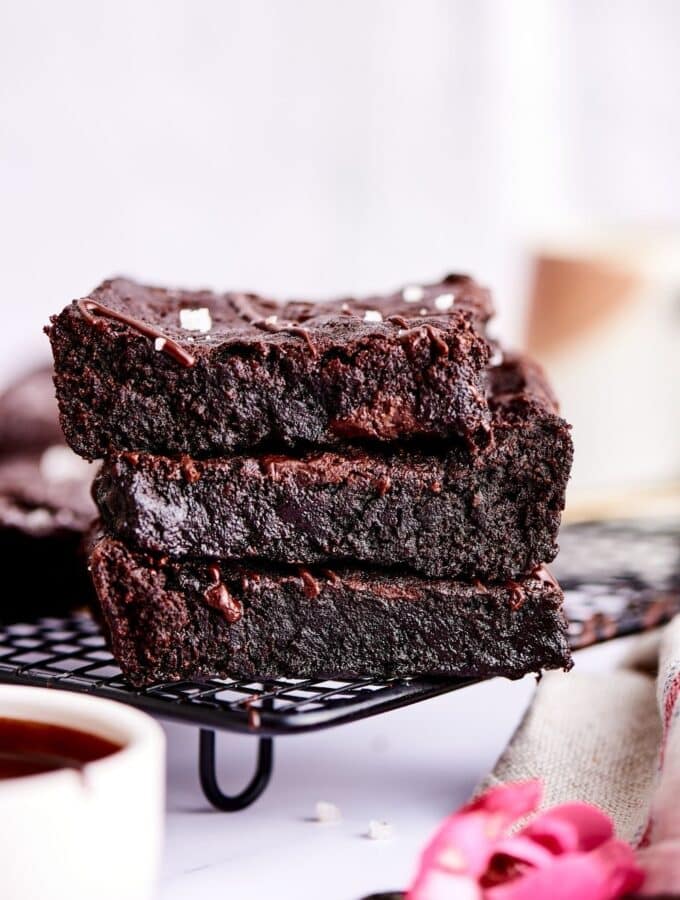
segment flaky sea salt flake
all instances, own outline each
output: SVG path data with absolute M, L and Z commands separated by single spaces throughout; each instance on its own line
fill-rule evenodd
M 212 322 L 209 309 L 205 307 L 189 308 L 180 309 L 179 315 L 180 321 L 180 326 L 185 330 L 191 331 L 208 332 L 212 326 Z
M 417 303 L 421 301 L 425 294 L 424 289 L 418 285 L 411 285 L 404 288 L 402 292 L 402 296 L 405 302 L 410 303 Z
M 449 310 L 453 307 L 455 296 L 451 293 L 444 293 L 437 296 L 434 301 L 435 308 L 440 311 L 444 312 Z

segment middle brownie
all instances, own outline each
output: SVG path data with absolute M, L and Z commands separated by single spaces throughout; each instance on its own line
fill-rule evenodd
M 493 413 L 493 448 L 474 454 L 461 444 L 437 450 L 348 448 L 345 452 L 314 452 L 295 457 L 277 455 L 237 456 L 209 460 L 177 459 L 135 452 L 110 453 L 95 484 L 94 494 L 106 527 L 126 542 L 142 551 L 175 557 L 215 557 L 227 560 L 258 559 L 289 564 L 310 564 L 338 561 L 405 567 L 427 576 L 490 580 L 514 578 L 555 557 L 557 532 L 573 452 L 568 426 L 558 415 L 541 371 L 526 360 L 511 358 L 488 372 L 489 403 Z

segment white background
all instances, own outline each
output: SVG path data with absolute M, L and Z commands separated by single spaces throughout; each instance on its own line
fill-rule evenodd
M 0 376 L 23 366 L 23 351 L 45 348 L 40 329 L 49 314 L 114 272 L 185 286 L 244 287 L 284 295 L 345 293 L 435 277 L 447 269 L 469 270 L 496 289 L 503 334 L 514 339 L 521 330 L 523 251 L 531 237 L 568 222 L 680 222 L 680 106 L 678 99 L 680 4 L 673 0 L 521 0 L 185 0 L 121 0 L 106 4 L 80 0 L 0 0 L 0 291 L 5 327 L 0 330 Z

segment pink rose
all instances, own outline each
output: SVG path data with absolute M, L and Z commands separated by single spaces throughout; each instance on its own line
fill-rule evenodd
M 555 807 L 537 816 L 527 825 L 512 834 L 508 830 L 519 819 L 536 811 L 541 797 L 540 781 L 510 784 L 490 790 L 447 819 L 424 851 L 416 877 L 407 895 L 408 900 L 572 900 L 611 900 L 641 887 L 645 874 L 636 864 L 632 847 L 614 837 L 612 822 L 603 812 L 584 803 L 570 803 Z

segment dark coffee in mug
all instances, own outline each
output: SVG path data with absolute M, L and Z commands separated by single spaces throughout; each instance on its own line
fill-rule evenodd
M 5 779 L 54 771 L 65 768 L 80 769 L 86 764 L 108 756 L 121 749 L 120 745 L 99 736 L 55 724 L 8 718 L 0 718 L 0 779 Z

